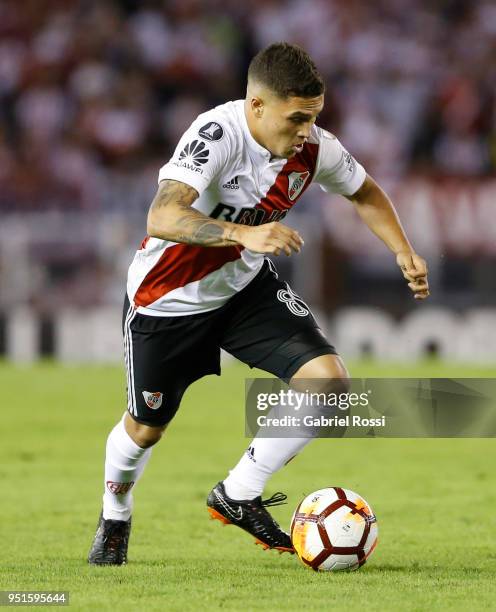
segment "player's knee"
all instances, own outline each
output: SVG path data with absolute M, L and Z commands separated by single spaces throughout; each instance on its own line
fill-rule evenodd
M 350 389 L 350 380 L 348 372 L 341 359 L 335 355 L 332 359 L 328 359 L 320 360 L 320 363 L 310 363 L 311 368 L 302 369 L 297 373 L 302 377 L 298 378 L 293 377 L 290 383 L 291 389 L 319 398 L 323 397 L 328 398 L 332 396 L 340 397 L 344 394 L 348 394 Z M 329 413 L 330 417 L 334 411 L 333 404 L 326 404 L 324 399 L 316 399 L 319 402 L 318 407 L 321 415 L 325 416 Z M 312 400 L 311 407 L 316 408 L 315 400 Z
M 161 426 L 149 426 L 138 422 L 133 419 L 127 414 L 125 418 L 125 427 L 128 434 L 137 445 L 142 448 L 148 448 L 156 444 L 160 440 L 167 425 Z
M 297 390 L 303 390 L 311 388 L 311 392 L 322 393 L 345 393 L 349 391 L 350 385 L 350 379 L 349 374 L 345 365 L 341 358 L 337 355 L 324 355 L 311 360 L 302 366 L 295 374 L 291 380 L 291 386 Z
M 338 377 L 332 376 L 328 373 L 315 379 L 305 380 L 305 389 L 297 389 L 301 391 L 308 391 L 312 393 L 323 394 L 334 394 L 338 395 L 349 392 L 350 388 L 350 380 L 347 372 L 340 372 Z
M 136 444 L 142 448 L 148 448 L 154 445 L 161 439 L 163 432 L 165 428 L 153 427 L 149 427 L 145 425 L 141 425 L 132 437 Z

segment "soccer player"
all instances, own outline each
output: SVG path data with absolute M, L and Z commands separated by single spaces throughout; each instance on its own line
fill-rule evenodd
M 259 52 L 249 66 L 246 99 L 228 102 L 200 115 L 181 138 L 172 158 L 159 171 L 157 192 L 149 210 L 146 236 L 129 269 L 123 323 L 128 403 L 126 413 L 107 438 L 103 508 L 88 561 L 93 564 L 126 564 L 133 501 L 131 490 L 142 473 L 156 444 L 178 409 L 183 393 L 192 382 L 208 374 L 220 374 L 220 351 L 221 347 L 248 365 L 264 369 L 298 389 L 298 379 L 327 379 L 331 385 L 349 378 L 345 364 L 319 328 L 307 305 L 279 276 L 266 255 L 299 253 L 304 243 L 299 233 L 281 222 L 312 181 L 326 191 L 341 194 L 350 201 L 366 224 L 390 248 L 415 298 L 422 300 L 429 295 L 426 263 L 411 247 L 389 198 L 332 134 L 314 124 L 324 104 L 324 84 L 311 59 L 300 47 L 278 42 Z M 265 508 L 285 501 L 281 492 L 262 502 L 262 494 L 267 480 L 301 450 L 312 438 L 271 439 L 256 436 L 238 463 L 209 493 L 206 504 L 212 516 L 247 530 L 265 547 L 292 552 L 290 537 L 278 525 Z

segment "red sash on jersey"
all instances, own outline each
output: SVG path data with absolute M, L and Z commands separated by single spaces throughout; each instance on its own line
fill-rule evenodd
M 147 273 L 134 297 L 135 306 L 148 306 L 169 292 L 198 280 L 219 269 L 227 263 L 240 258 L 243 247 L 239 246 L 221 247 L 207 247 L 184 244 L 177 244 L 165 249 L 155 266 Z M 274 210 L 287 211 L 292 207 L 310 184 L 314 175 L 319 146 L 312 143 L 305 143 L 302 152 L 289 159 L 279 173 L 266 195 L 254 208 L 263 209 L 268 219 Z M 291 189 L 290 176 L 295 177 L 293 190 Z M 147 238 L 142 242 L 142 248 L 146 248 Z

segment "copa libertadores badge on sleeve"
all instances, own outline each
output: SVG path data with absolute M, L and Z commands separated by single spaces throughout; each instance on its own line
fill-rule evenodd
M 224 130 L 218 123 L 214 122 L 209 122 L 201 128 L 198 133 L 200 137 L 206 140 L 211 141 L 217 141 L 221 140 L 224 134 Z

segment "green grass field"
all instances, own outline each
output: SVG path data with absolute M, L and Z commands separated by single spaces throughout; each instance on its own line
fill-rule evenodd
M 135 513 L 127 567 L 89 567 L 85 561 L 101 506 L 103 455 L 107 433 L 122 413 L 124 404 L 124 373 L 119 367 L 63 367 L 49 363 L 24 368 L 0 364 L 1 443 L 0 448 L 0 590 L 69 590 L 71 609 L 81 610 L 306 610 L 488 610 L 496 607 L 495 488 L 496 443 L 490 439 L 400 439 L 318 440 L 271 480 L 266 494 L 281 490 L 288 494 L 289 504 L 273 509 L 274 516 L 287 528 L 294 507 L 305 494 L 324 486 L 340 485 L 360 492 L 372 505 L 379 520 L 380 542 L 369 562 L 358 573 L 317 574 L 305 568 L 295 557 L 262 551 L 244 531 L 209 521 L 205 506 L 206 493 L 236 462 L 249 441 L 243 437 L 244 378 L 254 373 L 241 365 L 227 366 L 222 377 L 209 376 L 189 389 L 179 414 L 154 452 L 147 470 L 135 491 Z M 353 376 L 496 376 L 496 368 L 481 369 L 425 363 L 413 368 L 363 363 L 350 365 Z

